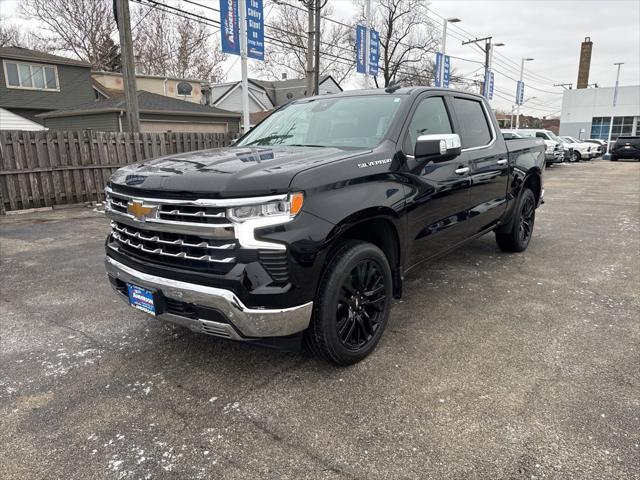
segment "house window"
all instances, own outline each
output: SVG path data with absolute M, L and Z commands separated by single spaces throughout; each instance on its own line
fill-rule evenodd
M 4 67 L 5 79 L 7 88 L 17 88 L 39 90 L 59 91 L 59 87 L 57 67 L 53 65 L 46 65 L 18 62 L 4 60 Z

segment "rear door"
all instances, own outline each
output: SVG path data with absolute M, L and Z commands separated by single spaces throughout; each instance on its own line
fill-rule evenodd
M 507 152 L 503 139 L 498 137 L 498 131 L 484 102 L 476 97 L 455 95 L 451 100 L 456 121 L 462 143 L 462 159 L 470 168 L 470 180 L 469 197 L 470 207 L 466 224 L 466 236 L 472 236 L 493 226 L 501 219 L 506 207 L 506 198 L 509 174 L 509 165 Z
M 468 163 L 462 156 L 452 159 L 439 161 L 429 160 L 416 160 L 413 154 L 417 137 L 421 135 L 456 133 L 449 111 L 449 107 L 442 93 L 428 93 L 420 97 L 409 116 L 408 125 L 401 139 L 403 152 L 407 158 L 405 175 L 410 189 L 407 208 L 408 228 L 407 256 L 409 268 L 448 249 L 465 238 L 466 232 L 463 224 L 469 207 L 468 190 L 470 184 Z

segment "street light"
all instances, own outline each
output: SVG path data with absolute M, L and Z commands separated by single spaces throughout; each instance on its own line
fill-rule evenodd
M 522 84 L 524 68 L 524 65 L 526 61 L 532 61 L 535 59 L 531 58 L 522 58 L 521 65 L 520 76 L 519 81 L 521 86 Z M 517 107 L 516 126 L 516 130 L 518 130 L 519 126 L 520 105 L 518 103 Z
M 447 27 L 449 23 L 458 23 L 462 21 L 458 18 L 454 17 L 444 19 L 443 24 L 442 46 L 441 50 L 442 54 L 442 60 L 443 64 L 441 66 L 439 74 L 440 85 L 443 86 L 444 72 L 444 60 L 446 48 Z
M 614 111 L 617 101 L 618 90 L 621 65 L 625 62 L 618 62 L 613 64 L 617 66 L 617 71 L 616 82 L 615 82 L 612 113 L 610 119 L 610 125 L 608 134 L 607 149 L 607 155 L 610 155 L 610 147 L 612 131 L 614 116 Z

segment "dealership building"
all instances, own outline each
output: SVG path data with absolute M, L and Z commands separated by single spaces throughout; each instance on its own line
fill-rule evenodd
M 559 131 L 560 135 L 571 136 L 578 138 L 590 138 L 607 140 L 612 117 L 613 123 L 611 137 L 614 141 L 618 136 L 640 135 L 640 85 L 634 86 L 622 86 L 618 88 L 616 107 L 613 106 L 614 88 L 585 88 L 565 90 L 563 97 Z

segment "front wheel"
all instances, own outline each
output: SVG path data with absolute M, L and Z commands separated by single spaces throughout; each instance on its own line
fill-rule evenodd
M 579 152 L 575 151 L 574 150 L 572 157 L 572 162 L 578 162 L 581 160 L 581 156 Z
M 511 229 L 507 232 L 496 232 L 496 242 L 501 250 L 507 252 L 522 252 L 527 248 L 532 236 L 535 219 L 535 207 L 536 201 L 535 196 L 531 189 L 525 188 L 520 195 L 518 203 L 516 207 L 515 216 Z
M 389 316 L 392 294 L 392 275 L 388 261 L 384 253 L 376 245 L 359 241 L 349 241 L 340 248 L 333 257 L 323 275 L 314 306 L 314 311 L 311 325 L 305 333 L 305 341 L 310 350 L 317 355 L 333 363 L 343 366 L 353 364 L 363 359 L 373 351 L 384 332 Z

